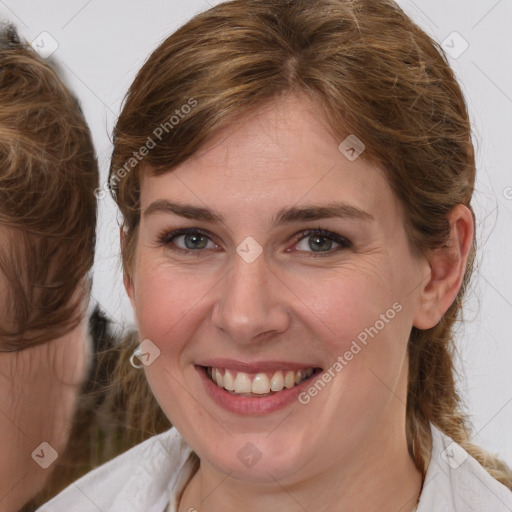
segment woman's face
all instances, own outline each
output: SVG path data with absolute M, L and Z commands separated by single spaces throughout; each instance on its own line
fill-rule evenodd
M 367 454 L 404 442 L 408 337 L 420 308 L 419 286 L 427 275 L 428 263 L 414 259 L 408 248 L 402 212 L 382 172 L 357 157 L 357 152 L 341 150 L 309 103 L 292 96 L 259 111 L 244 122 L 220 133 L 205 149 L 173 171 L 158 177 L 144 175 L 141 191 L 141 218 L 132 280 L 125 281 L 145 344 L 147 377 L 161 407 L 203 461 L 213 469 L 242 479 L 269 481 L 269 474 L 283 484 L 324 473 L 359 460 L 362 446 Z M 222 376 L 223 385 L 236 391 L 222 389 L 208 378 L 209 367 Z M 170 235 L 175 229 L 190 229 L 189 234 Z M 181 215 L 174 212 L 171 203 L 182 205 Z

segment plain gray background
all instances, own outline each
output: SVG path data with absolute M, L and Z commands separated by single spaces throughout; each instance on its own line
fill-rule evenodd
M 473 204 L 477 218 L 477 236 L 480 248 L 478 266 L 465 308 L 465 325 L 459 328 L 457 346 L 459 355 L 458 364 L 462 375 L 461 386 L 475 429 L 475 441 L 512 464 L 512 341 L 508 322 L 512 317 L 512 266 L 509 259 L 512 249 L 512 70 L 512 0 L 400 0 L 398 4 L 448 51 L 453 68 L 463 88 L 473 124 L 478 167 L 476 191 Z M 67 82 L 80 99 L 94 138 L 102 174 L 102 185 L 106 182 L 111 149 L 110 136 L 125 92 L 149 53 L 168 35 L 193 15 L 219 2 L 211 0 L 137 0 L 0 0 L 0 18 L 17 24 L 21 35 L 44 51 L 54 50 L 53 56 L 60 63 Z M 131 309 L 123 288 L 119 255 L 118 218 L 113 200 L 107 195 L 100 203 L 98 242 L 94 276 L 93 296 L 121 329 L 134 324 Z

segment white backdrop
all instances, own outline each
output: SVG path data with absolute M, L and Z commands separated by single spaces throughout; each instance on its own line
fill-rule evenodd
M 508 321 L 512 316 L 512 265 L 509 258 L 512 252 L 512 52 L 512 1 L 506 0 L 398 0 L 403 9 L 433 37 L 444 45 L 465 94 L 473 123 L 478 166 L 477 189 L 473 204 L 478 221 L 479 263 L 465 309 L 466 324 L 458 333 L 459 366 L 462 374 L 461 388 L 475 427 L 475 441 L 512 463 L 512 338 Z M 149 54 L 166 36 L 197 12 L 219 2 L 212 0 L 0 0 L 0 19 L 15 23 L 22 36 L 38 45 L 41 51 L 54 53 L 71 88 L 80 99 L 95 142 L 102 174 L 101 181 L 105 184 L 111 148 L 110 136 L 124 95 L 135 74 Z M 97 255 L 94 270 L 93 295 L 120 328 L 133 325 L 131 309 L 122 287 L 117 217 L 114 203 L 108 195 L 100 203 Z

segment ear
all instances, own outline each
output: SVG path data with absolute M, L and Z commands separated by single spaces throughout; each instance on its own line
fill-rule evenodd
M 455 299 L 462 283 L 469 253 L 474 238 L 474 224 L 472 212 L 465 205 L 457 204 L 449 214 L 450 230 L 450 236 L 445 246 L 434 250 L 428 257 L 428 262 L 430 269 L 428 280 L 423 282 L 420 292 L 419 304 L 412 324 L 419 329 L 429 329 L 438 324 L 441 318 L 451 305 Z
M 135 312 L 135 292 L 134 285 L 132 277 L 124 267 L 123 269 L 123 281 L 124 287 L 130 300 L 132 308 Z M 124 230 L 124 226 L 120 226 L 120 235 L 121 247 L 124 247 L 126 240 L 126 234 Z

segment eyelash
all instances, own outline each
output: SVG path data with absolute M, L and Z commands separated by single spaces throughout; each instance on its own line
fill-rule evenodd
M 186 249 L 171 247 L 171 241 L 178 236 L 189 234 L 198 234 L 206 237 L 211 240 L 209 233 L 198 228 L 181 228 L 170 231 L 163 231 L 158 237 L 159 244 L 165 246 L 174 252 L 198 257 L 203 255 L 204 249 Z M 298 243 L 304 239 L 314 235 L 319 235 L 332 241 L 341 246 L 325 252 L 311 253 L 315 257 L 322 257 L 329 256 L 343 249 L 352 248 L 352 243 L 348 240 L 335 233 L 319 228 L 305 230 L 294 236 L 294 244 Z

